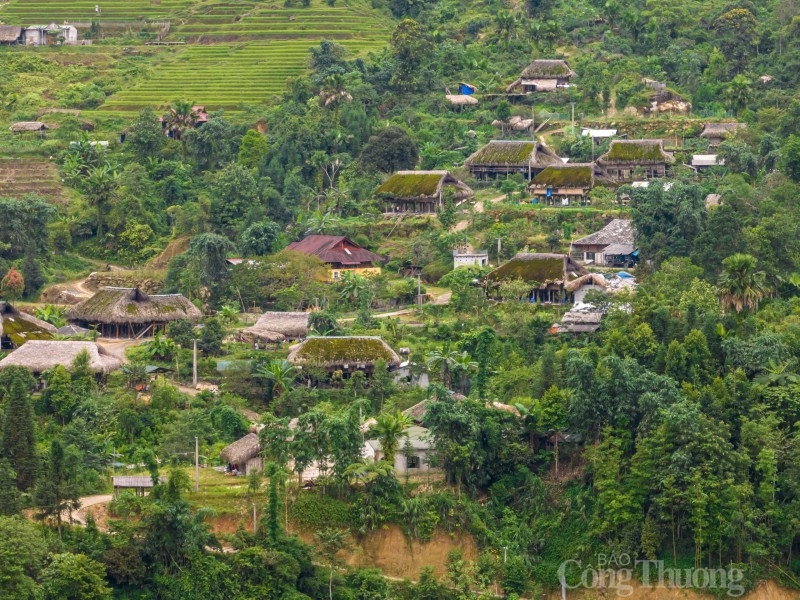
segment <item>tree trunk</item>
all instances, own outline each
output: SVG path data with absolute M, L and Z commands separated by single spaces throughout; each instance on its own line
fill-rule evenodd
M 329 581 L 329 594 L 330 600 L 333 600 L 332 589 L 332 582 L 334 570 L 333 569 L 333 565 L 331 565 Z

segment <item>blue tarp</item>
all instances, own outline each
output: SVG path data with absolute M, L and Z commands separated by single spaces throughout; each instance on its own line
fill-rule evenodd
M 635 277 L 634 276 L 626 272 L 621 271 L 616 273 L 616 275 L 621 278 L 626 279 L 632 279 Z

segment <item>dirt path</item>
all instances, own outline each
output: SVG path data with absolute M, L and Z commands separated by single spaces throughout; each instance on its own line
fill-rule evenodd
M 88 298 L 94 295 L 96 290 L 87 286 L 88 276 L 81 279 L 55 284 L 57 287 L 62 288 L 66 291 L 79 298 Z M 107 265 L 110 271 L 125 271 L 129 270 L 116 265 L 112 265 L 83 257 L 87 261 L 91 262 L 97 266 L 97 272 L 105 271 Z
M 128 363 L 125 352 L 129 347 L 137 345 L 149 340 L 150 338 L 137 339 L 117 340 L 98 338 L 97 341 L 98 345 L 100 346 L 110 354 L 120 359 L 124 363 Z
M 451 230 L 453 232 L 459 232 L 468 228 L 471 222 L 472 218 L 467 218 L 458 222 Z M 476 214 L 483 213 L 485 204 L 483 201 L 477 201 L 473 207 L 473 213 Z M 490 199 L 486 202 L 492 203 L 496 203 L 501 201 L 507 197 L 505 194 Z
M 94 506 L 105 504 L 111 501 L 113 497 L 110 493 L 109 494 L 90 496 L 80 498 L 80 507 L 72 516 L 73 522 L 85 527 L 86 523 L 87 509 Z

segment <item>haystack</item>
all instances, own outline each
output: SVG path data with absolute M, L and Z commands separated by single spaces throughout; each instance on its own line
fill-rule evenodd
M 17 348 L 30 340 L 51 340 L 56 331 L 54 326 L 31 315 L 21 312 L 10 304 L 6 302 L 0 302 L 0 337 L 2 348 Z
M 11 125 L 9 129 L 13 133 L 40 132 L 42 132 L 48 129 L 48 127 L 45 123 L 36 121 L 34 122 L 17 122 Z
M 169 322 L 184 319 L 196 322 L 203 315 L 187 298 L 180 294 L 149 295 L 136 288 L 128 288 L 106 287 L 97 292 L 94 296 L 68 309 L 66 319 L 84 327 L 96 325 L 101 335 L 115 337 L 125 336 L 132 337 L 140 337 L 147 333 L 154 334 L 160 328 L 164 330 Z
M 95 342 L 79 341 L 55 341 L 31 340 L 0 361 L 0 369 L 12 366 L 21 366 L 35 373 L 40 373 L 59 365 L 69 368 L 77 356 L 83 351 L 89 352 L 90 366 L 92 372 L 106 374 L 120 367 L 122 363 L 120 359 L 110 354 Z

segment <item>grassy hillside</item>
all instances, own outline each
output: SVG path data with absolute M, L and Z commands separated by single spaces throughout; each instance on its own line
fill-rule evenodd
M 10 0 L 8 4 L 1 12 L 6 22 L 24 24 L 58 22 L 65 21 L 87 21 L 96 18 L 94 5 L 100 5 L 102 20 L 134 20 L 140 17 L 151 19 L 164 19 L 175 15 L 180 10 L 185 9 L 194 4 L 194 0 L 61 0 L 54 1 L 34 0 Z

